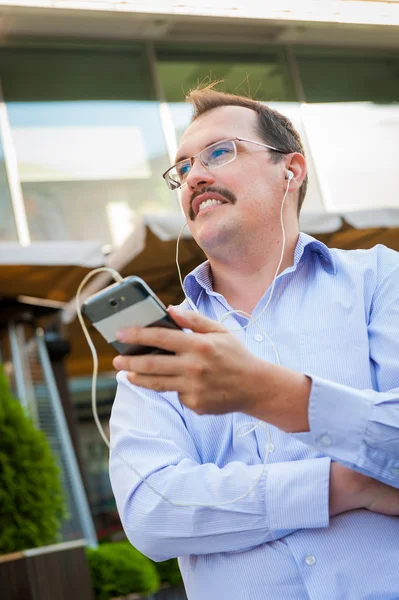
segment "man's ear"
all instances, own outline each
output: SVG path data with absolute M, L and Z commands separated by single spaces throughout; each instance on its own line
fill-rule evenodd
M 307 170 L 306 159 L 302 154 L 295 152 L 288 156 L 289 160 L 285 164 L 285 169 L 293 173 L 293 175 L 290 180 L 290 190 L 293 191 L 298 190 L 302 184 L 303 181 L 306 176 Z

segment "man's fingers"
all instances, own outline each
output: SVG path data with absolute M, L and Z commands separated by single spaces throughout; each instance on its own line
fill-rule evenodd
M 217 322 L 193 311 L 183 311 L 174 307 L 169 307 L 168 312 L 180 327 L 190 329 L 194 332 L 199 333 L 227 333 L 228 331 L 224 326 Z
M 181 362 L 181 358 L 174 355 L 154 354 L 147 354 L 149 355 L 131 356 L 124 355 L 116 357 L 113 361 L 115 369 L 135 372 L 139 374 L 152 375 L 164 375 L 169 376 L 178 374 L 185 370 Z
M 187 338 L 191 337 L 180 331 L 163 327 L 133 327 L 131 328 L 127 328 L 117 333 L 117 339 L 126 344 L 131 344 L 149 346 L 155 347 L 172 352 L 177 353 L 181 352 L 189 347 L 189 343 Z
M 190 335 L 187 335 L 183 332 L 173 329 L 157 327 L 131 327 L 117 333 L 117 339 L 123 343 L 157 347 L 166 350 L 179 354 L 185 351 L 189 351 L 193 347 L 194 341 Z M 167 310 L 180 327 L 190 329 L 196 333 L 228 333 L 228 330 L 222 325 L 217 322 L 192 311 L 181 311 L 171 308 Z

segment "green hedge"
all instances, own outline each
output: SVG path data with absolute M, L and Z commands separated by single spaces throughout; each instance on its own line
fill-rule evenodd
M 160 577 L 161 583 L 168 583 L 172 587 L 176 587 L 184 584 L 183 583 L 178 563 L 176 557 L 162 562 L 154 563 L 154 565 L 158 572 Z
M 10 393 L 8 382 L 2 365 L 0 363 L 0 554 L 46 545 L 56 542 L 62 519 L 65 514 L 64 502 L 58 468 L 45 435 L 39 431 L 27 416 L 19 403 Z
M 144 595 L 153 594 L 159 589 L 160 579 L 157 570 L 152 562 L 131 545 L 128 541 L 101 544 L 96 550 L 88 548 L 87 552 L 95 595 L 98 600 L 107 600 L 114 597 L 123 596 L 136 592 Z

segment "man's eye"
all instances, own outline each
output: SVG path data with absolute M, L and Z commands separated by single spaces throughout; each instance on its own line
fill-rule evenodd
M 225 147 L 218 147 L 213 150 L 210 155 L 210 160 L 216 160 L 221 157 L 231 153 L 231 148 Z
M 177 166 L 177 171 L 180 177 L 183 177 L 188 174 L 188 173 L 190 169 L 190 164 L 186 163 Z

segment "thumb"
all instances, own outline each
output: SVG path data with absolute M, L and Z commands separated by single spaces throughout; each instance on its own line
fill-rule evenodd
M 228 330 L 221 324 L 200 314 L 193 311 L 189 311 L 174 307 L 169 306 L 167 310 L 170 315 L 180 327 L 190 329 L 194 332 L 201 333 L 212 333 L 216 332 L 223 333 L 228 333 Z

